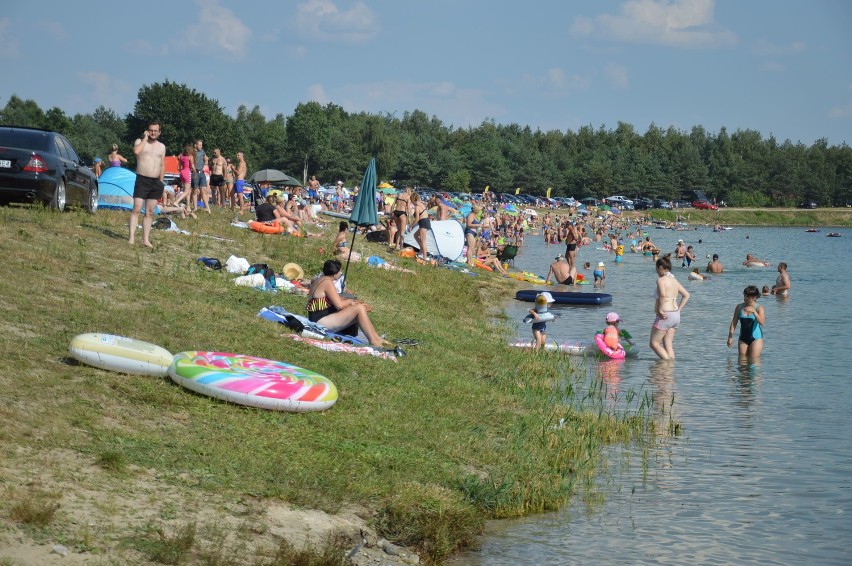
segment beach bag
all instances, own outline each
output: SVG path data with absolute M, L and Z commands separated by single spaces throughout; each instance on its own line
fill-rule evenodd
M 263 263 L 251 264 L 245 274 L 246 275 L 261 274 L 265 281 L 265 288 L 268 290 L 273 289 L 277 289 L 277 285 L 275 279 L 275 273 L 267 264 Z
M 221 270 L 222 266 L 221 261 L 215 258 L 201 257 L 198 258 L 198 262 L 204 265 L 204 266 L 213 270 Z

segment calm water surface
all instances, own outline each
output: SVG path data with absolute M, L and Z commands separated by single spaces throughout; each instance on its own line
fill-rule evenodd
M 743 228 L 717 233 L 703 227 L 696 231 L 647 230 L 663 251 L 673 250 L 679 237 L 695 247 L 702 272 L 707 263 L 706 254 L 718 253 L 727 272 L 704 282 L 687 281 L 688 270 L 676 266 L 672 271 L 692 295 L 675 340 L 676 361 L 659 362 L 647 346 L 654 305 L 655 272 L 650 258 L 628 252 L 620 265 L 596 243 L 580 249 L 577 263 L 607 261 L 606 292 L 613 295 L 613 304 L 601 307 L 558 307 L 564 315 L 548 325 L 549 338 L 589 341 L 609 310 L 616 310 L 640 347 L 640 357 L 622 362 L 587 362 L 590 379 L 603 378 L 619 403 L 627 390 L 650 393 L 658 410 L 669 411 L 682 428 L 681 435 L 659 437 L 643 470 L 639 449 L 614 447 L 607 450 L 609 473 L 599 482 L 606 501 L 591 510 L 579 500 L 561 512 L 509 521 L 495 521 L 488 526 L 482 550 L 457 557 L 452 564 L 852 564 L 852 358 L 848 346 L 852 328 L 852 268 L 849 264 L 851 232 L 841 229 L 842 238 L 826 238 L 827 228 L 815 234 L 800 228 Z M 793 287 L 789 298 L 761 297 L 767 318 L 763 355 L 759 363 L 743 363 L 725 343 L 730 319 L 746 285 L 773 285 L 778 261 L 787 261 Z M 517 268 L 545 275 L 549 263 L 564 246 L 546 246 L 532 237 L 516 261 Z M 774 263 L 771 268 L 744 268 L 741 264 L 747 252 Z M 531 304 L 511 301 L 507 313 L 519 321 Z M 518 336 L 530 337 L 529 326 L 519 325 Z

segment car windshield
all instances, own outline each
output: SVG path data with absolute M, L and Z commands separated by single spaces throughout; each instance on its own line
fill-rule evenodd
M 45 132 L 39 131 L 0 129 L 0 146 L 9 147 L 39 151 L 46 151 L 48 148 L 49 137 Z

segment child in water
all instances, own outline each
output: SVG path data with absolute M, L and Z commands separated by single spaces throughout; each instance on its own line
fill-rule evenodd
M 615 249 L 615 255 L 616 253 L 615 259 L 616 263 L 620 263 L 622 261 L 624 252 L 624 245 L 623 240 L 619 240 Z
M 764 285 L 762 289 L 762 296 L 769 296 L 770 294 L 770 289 L 768 285 Z
M 603 287 L 606 275 L 605 274 L 605 266 L 604 262 L 599 262 L 596 268 L 593 272 L 594 278 L 594 287 Z
M 536 294 L 535 307 L 529 310 L 529 314 L 533 317 L 532 331 L 534 340 L 533 349 L 537 350 L 545 347 L 546 341 L 546 321 L 541 321 L 542 315 L 548 313 L 548 305 L 554 303 L 552 295 L 548 292 L 544 292 Z
M 618 325 L 621 319 L 616 312 L 611 312 L 606 315 L 606 326 L 603 331 L 604 337 L 604 341 L 607 347 L 614 351 L 619 351 L 622 347 L 619 341 L 620 333 Z

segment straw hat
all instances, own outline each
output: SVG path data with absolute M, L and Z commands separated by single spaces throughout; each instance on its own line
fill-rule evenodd
M 294 263 L 287 263 L 283 268 L 283 273 L 288 280 L 300 280 L 304 278 L 304 272 L 302 268 L 298 264 Z

